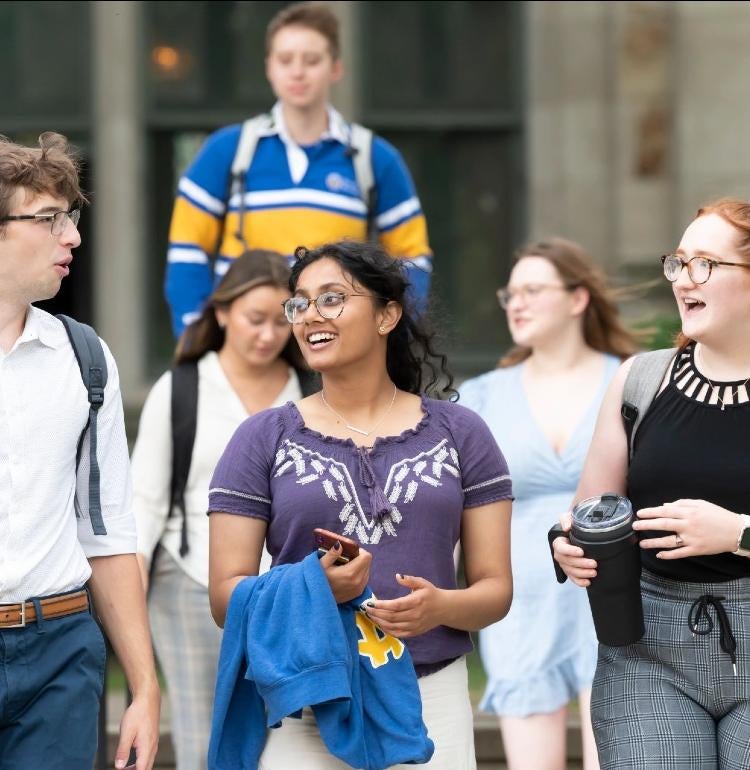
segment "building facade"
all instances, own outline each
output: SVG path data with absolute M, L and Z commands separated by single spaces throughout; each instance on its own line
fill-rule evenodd
M 492 367 L 508 338 L 495 298 L 495 289 L 506 281 L 513 250 L 528 238 L 556 233 L 579 241 L 621 280 L 658 277 L 658 256 L 671 248 L 700 202 L 722 193 L 749 197 L 750 166 L 745 139 L 750 133 L 750 107 L 745 97 L 750 65 L 744 46 L 750 32 L 750 2 L 535 2 L 333 2 L 341 19 L 346 77 L 334 97 L 343 114 L 375 129 L 401 149 L 412 171 L 426 215 L 435 258 L 436 321 L 459 377 Z M 273 99 L 262 71 L 266 22 L 285 2 L 113 2 L 0 2 L 0 59 L 8 84 L 0 108 L 0 132 L 31 143 L 43 129 L 65 132 L 83 152 L 85 182 L 93 202 L 81 220 L 84 240 L 60 297 L 48 306 L 93 322 L 117 355 L 126 400 L 135 406 L 171 357 L 172 341 L 162 289 L 168 224 L 177 178 L 208 132 L 266 109 Z M 650 298 L 631 312 L 647 316 L 656 308 Z

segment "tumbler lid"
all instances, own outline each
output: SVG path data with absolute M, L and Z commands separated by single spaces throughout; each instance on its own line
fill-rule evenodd
M 585 499 L 576 506 L 572 512 L 573 524 L 578 530 L 593 532 L 605 532 L 613 530 L 630 521 L 632 514 L 632 504 L 628 498 L 613 494 L 604 495 Z

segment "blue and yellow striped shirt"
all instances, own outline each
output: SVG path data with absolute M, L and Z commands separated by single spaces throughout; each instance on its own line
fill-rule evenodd
M 260 137 L 245 182 L 243 227 L 247 248 L 271 249 L 290 256 L 300 244 L 311 248 L 346 238 L 361 240 L 367 238 L 367 209 L 357 186 L 353 164 L 341 131 L 332 131 L 314 145 L 293 149 L 304 152 L 308 163 L 299 181 L 294 180 L 289 160 L 290 146 L 282 128 Z M 240 137 L 241 123 L 220 129 L 209 137 L 179 182 L 170 229 L 165 292 L 171 311 L 175 335 L 200 312 L 217 279 L 245 248 L 237 233 L 239 225 L 239 195 L 227 201 L 231 167 Z M 399 152 L 383 138 L 373 137 L 372 162 L 376 189 L 374 221 L 380 243 L 392 256 L 406 259 L 415 300 L 424 303 L 429 287 L 431 259 L 425 220 L 410 174 Z M 209 255 L 216 255 L 215 273 L 212 277 Z M 341 117 L 331 109 L 332 123 Z

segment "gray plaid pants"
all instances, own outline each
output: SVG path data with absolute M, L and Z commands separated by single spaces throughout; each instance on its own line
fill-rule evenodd
M 171 718 L 171 733 L 176 756 L 176 770 L 205 770 L 212 715 L 215 680 L 222 632 L 215 624 L 210 613 L 207 589 L 189 577 L 164 549 L 159 549 L 149 597 L 149 614 L 155 650 L 166 682 Z
M 600 646 L 597 668 L 592 691 L 592 721 L 602 770 L 748 770 L 750 766 L 750 577 L 719 583 L 683 583 L 663 578 L 644 570 L 641 582 L 646 632 L 641 642 L 623 647 Z M 731 657 L 720 647 L 721 623 L 714 606 L 709 606 L 697 629 L 704 632 L 712 622 L 714 628 L 707 634 L 693 634 L 687 622 L 695 601 L 709 594 L 722 600 L 737 646 L 737 676 L 733 671 Z

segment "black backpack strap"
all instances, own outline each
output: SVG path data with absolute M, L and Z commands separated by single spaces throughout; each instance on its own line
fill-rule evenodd
M 628 457 L 630 463 L 632 459 L 635 434 L 641 422 L 653 400 L 658 393 L 669 365 L 675 357 L 677 351 L 673 348 L 645 352 L 635 356 L 625 381 L 623 388 L 621 411 L 628 443 Z
M 321 381 L 318 373 L 308 369 L 295 369 L 298 378 L 301 392 L 303 397 L 311 395 L 321 390 Z
M 90 438 L 89 503 L 89 514 L 94 534 L 99 535 L 107 535 L 101 510 L 100 485 L 100 475 L 97 457 L 97 414 L 104 401 L 104 391 L 107 380 L 107 365 L 100 339 L 93 328 L 65 315 L 60 314 L 56 317 L 62 322 L 69 338 L 79 366 L 83 382 L 87 390 L 89 405 L 88 419 L 79 439 L 75 466 L 78 467 L 84 436 L 88 429 Z
M 172 468 L 169 515 L 179 508 L 182 516 L 180 555 L 184 557 L 189 551 L 187 528 L 187 514 L 185 500 L 185 493 L 191 462 L 196 433 L 198 400 L 198 361 L 187 361 L 172 366 L 171 419 L 172 453 Z

